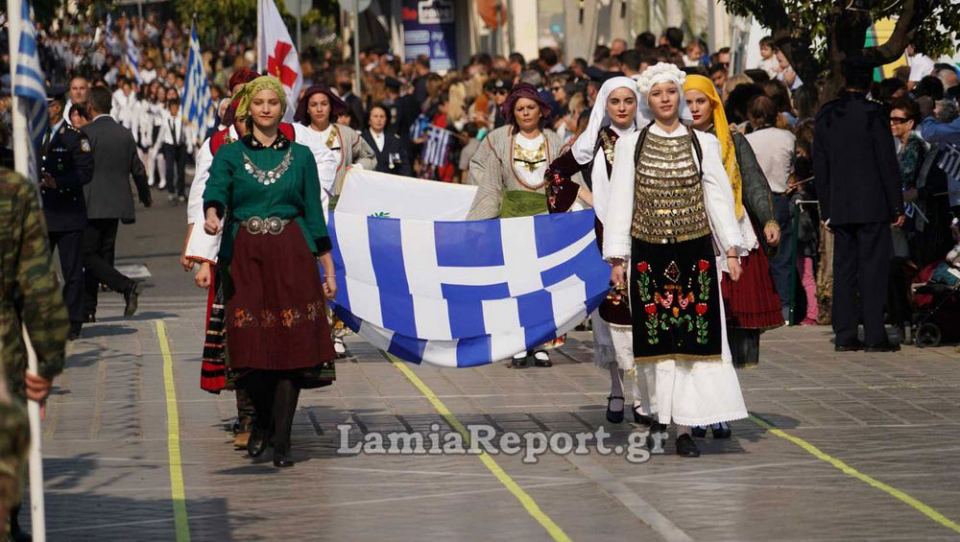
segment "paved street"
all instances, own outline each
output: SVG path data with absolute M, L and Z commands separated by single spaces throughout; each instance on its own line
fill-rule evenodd
M 176 262 L 183 240 L 183 207 L 168 208 L 165 197 L 156 194 L 157 208 L 138 212 L 138 224 L 120 228 L 119 263 L 144 263 L 153 273 L 135 319 L 123 319 L 120 295 L 104 294 L 98 322 L 85 327 L 83 338 L 70 346 L 67 368 L 48 406 L 45 434 L 48 527 L 51 540 L 353 540 L 733 540 L 960 540 L 960 423 L 960 356 L 953 347 L 921 350 L 910 346 L 895 354 L 834 354 L 827 328 L 785 328 L 763 336 L 761 366 L 739 373 L 747 404 L 755 418 L 734 423 L 731 441 L 700 440 L 700 459 L 680 459 L 669 441 L 666 454 L 637 465 L 618 455 L 543 455 L 537 464 L 524 464 L 520 455 L 340 455 L 338 424 L 349 424 L 351 443 L 373 431 L 427 430 L 434 422 L 444 431 L 454 431 L 458 424 L 487 423 L 501 431 L 592 431 L 604 424 L 613 444 L 626 444 L 632 425 L 612 426 L 604 420 L 608 378 L 591 364 L 591 334 L 575 332 L 550 369 L 511 370 L 500 364 L 461 370 L 410 366 L 412 377 L 362 341 L 349 344 L 357 361 L 339 363 L 334 387 L 303 392 L 294 427 L 294 469 L 277 471 L 266 457 L 257 462 L 232 449 L 228 427 L 235 413 L 233 394 L 210 395 L 199 388 L 205 293 L 198 290 Z

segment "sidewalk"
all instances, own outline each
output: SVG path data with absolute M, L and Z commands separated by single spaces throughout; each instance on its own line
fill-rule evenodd
M 135 319 L 122 320 L 119 295 L 103 295 L 97 323 L 84 327 L 84 338 L 71 345 L 67 369 L 48 405 L 45 429 L 48 531 L 51 540 L 146 541 L 191 540 L 564 540 L 890 540 L 960 540 L 960 493 L 955 470 L 960 458 L 960 357 L 952 347 L 925 350 L 908 347 L 896 354 L 834 354 L 826 327 L 780 329 L 763 336 L 760 367 L 739 372 L 748 408 L 757 418 L 734 423 L 731 441 L 700 440 L 700 459 L 680 459 L 669 441 L 666 454 L 636 465 L 617 455 L 545 455 L 535 464 L 524 464 L 519 455 L 342 455 L 337 424 L 350 424 L 351 443 L 372 431 L 424 430 L 435 424 L 448 431 L 450 421 L 491 424 L 499 431 L 592 431 L 603 424 L 616 444 L 626 444 L 631 424 L 612 426 L 604 420 L 608 377 L 591 364 L 590 333 L 573 333 L 550 369 L 509 370 L 502 363 L 474 369 L 441 369 L 408 365 L 428 394 L 378 352 L 360 341 L 349 342 L 357 361 L 339 363 L 334 387 L 304 391 L 293 429 L 295 468 L 278 472 L 268 460 L 255 461 L 232 449 L 228 427 L 235 413 L 233 394 L 211 395 L 199 389 L 203 296 L 174 265 L 182 230 L 148 233 L 179 211 L 162 209 L 145 213 L 140 225 L 121 233 L 121 241 L 142 246 L 154 276 Z M 166 333 L 173 379 L 166 379 L 158 321 Z M 175 506 L 180 471 L 185 502 L 178 539 Z M 453 414 L 445 419 L 436 409 L 437 400 Z M 175 406 L 179 415 L 171 426 L 166 415 Z M 122 245 L 119 254 L 138 254 L 134 247 Z

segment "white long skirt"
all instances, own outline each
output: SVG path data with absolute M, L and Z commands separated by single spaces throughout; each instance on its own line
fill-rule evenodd
M 630 373 L 636 380 L 641 402 L 641 413 L 648 415 L 656 415 L 661 424 L 673 423 L 684 426 L 702 426 L 746 418 L 748 415 L 727 340 L 724 310 L 721 302 L 722 346 L 721 359 L 704 361 L 687 361 L 665 360 L 654 363 L 637 364 L 636 371 Z M 718 285 L 722 283 L 718 269 Z
M 612 325 L 599 316 L 599 311 L 595 311 L 591 317 L 591 321 L 594 337 L 594 345 L 593 349 L 594 363 L 597 367 L 608 370 L 611 365 L 616 364 L 624 371 L 631 369 L 634 363 L 633 352 L 633 340 L 632 327 Z

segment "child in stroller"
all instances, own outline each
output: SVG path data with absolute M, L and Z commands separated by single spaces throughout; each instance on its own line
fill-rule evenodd
M 913 287 L 914 321 L 913 325 L 915 338 L 917 347 L 933 347 L 945 342 L 960 342 L 960 224 L 954 218 L 951 228 L 958 244 L 948 253 L 945 260 L 931 264 L 919 273 Z

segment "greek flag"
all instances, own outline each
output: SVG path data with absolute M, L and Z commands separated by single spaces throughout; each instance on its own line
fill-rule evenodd
M 937 164 L 940 169 L 946 174 L 949 179 L 960 179 L 960 149 L 958 149 L 956 145 L 945 145 Z
M 432 125 L 429 130 L 428 138 L 423 150 L 423 162 L 429 165 L 440 167 L 446 163 L 450 140 L 450 131 Z
M 197 127 L 196 133 L 203 137 L 213 124 L 214 105 L 211 97 L 209 84 L 204 67 L 195 22 L 191 31 L 190 46 L 187 67 L 186 77 L 182 99 L 181 114 L 185 120 Z
M 410 136 L 412 140 L 416 140 L 424 136 L 430 125 L 430 120 L 426 115 L 420 114 L 415 120 L 410 129 Z
M 126 31 L 125 39 L 126 43 L 126 51 L 125 55 L 126 61 L 134 75 L 135 79 L 138 84 L 142 84 L 142 81 L 139 69 L 140 51 L 134 43 L 132 39 L 129 27 Z
M 19 98 L 19 107 L 25 116 L 28 134 L 32 144 L 28 145 L 28 176 L 35 181 L 39 181 L 39 149 L 48 125 L 48 117 L 45 88 L 45 75 L 41 69 L 35 28 L 30 17 L 30 8 L 28 2 L 24 0 L 21 4 L 21 29 L 19 39 L 17 59 L 13 84 L 13 94 Z
M 571 330 L 598 306 L 608 292 L 609 268 L 602 259 L 595 240 L 593 211 L 482 221 L 441 221 L 388 218 L 338 212 L 331 219 L 330 228 L 338 289 L 333 310 L 347 325 L 374 346 L 407 361 L 453 367 L 469 367 L 490 363 L 532 349 Z

